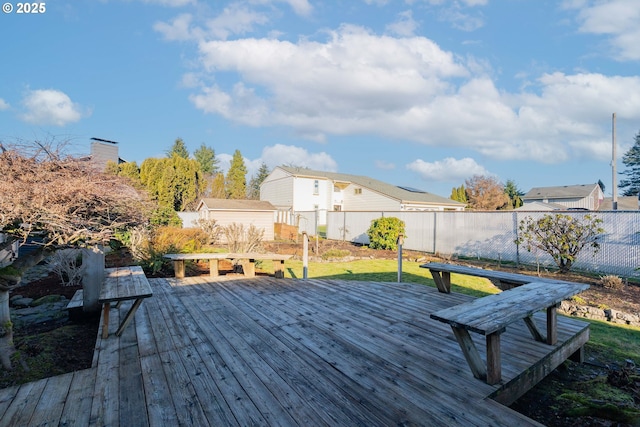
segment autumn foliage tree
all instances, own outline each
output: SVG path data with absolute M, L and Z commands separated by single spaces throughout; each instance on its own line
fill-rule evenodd
M 7 146 L 0 143 L 0 169 L 2 176 L 0 183 L 0 235 L 0 250 L 9 250 L 15 241 L 25 242 L 30 237 L 37 236 L 40 248 L 27 255 L 16 258 L 10 266 L 0 269 L 0 360 L 5 368 L 11 368 L 10 356 L 13 352 L 13 331 L 10 317 L 8 295 L 9 291 L 19 285 L 24 272 L 42 260 L 48 254 L 60 248 L 85 246 L 108 242 L 117 230 L 145 222 L 148 210 L 145 198 L 130 185 L 128 180 L 98 171 L 91 162 L 63 155 L 61 148 L 41 143 Z
M 504 186 L 494 177 L 476 175 L 465 181 L 466 193 L 470 209 L 481 210 L 495 210 L 506 207 L 510 202 L 509 197 L 505 193 Z

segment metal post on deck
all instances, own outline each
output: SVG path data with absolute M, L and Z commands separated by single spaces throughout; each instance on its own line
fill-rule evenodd
M 303 278 L 306 279 L 308 278 L 308 245 L 309 241 L 308 236 L 306 231 L 302 233 L 303 237 Z
M 403 234 L 399 234 L 397 241 L 398 251 L 398 264 L 397 281 L 398 283 L 402 282 L 402 249 L 404 238 Z

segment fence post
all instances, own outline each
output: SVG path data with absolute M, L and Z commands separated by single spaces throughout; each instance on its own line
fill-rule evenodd
M 397 241 L 398 251 L 398 264 L 397 281 L 398 283 L 402 282 L 402 248 L 404 240 L 404 238 L 403 234 L 399 234 Z
M 303 237 L 303 278 L 306 279 L 308 278 L 308 243 L 309 241 L 308 236 L 306 231 L 302 233 Z

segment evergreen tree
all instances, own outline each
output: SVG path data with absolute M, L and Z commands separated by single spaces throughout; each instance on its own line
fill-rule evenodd
M 623 163 L 628 169 L 620 173 L 627 177 L 621 180 L 618 186 L 621 189 L 625 189 L 623 193 L 624 196 L 637 196 L 640 192 L 640 130 L 635 137 L 635 143 L 624 155 L 622 161 Z
M 225 181 L 224 174 L 219 172 L 215 175 L 211 181 L 210 197 L 215 198 L 220 198 L 222 199 L 226 198 Z
M 216 158 L 214 149 L 205 145 L 203 142 L 198 149 L 194 151 L 194 156 L 196 160 L 200 165 L 201 170 L 205 176 L 213 176 L 219 172 L 219 168 L 218 166 L 219 160 Z
M 244 199 L 247 197 L 246 178 L 247 170 L 241 153 L 239 150 L 235 150 L 231 162 L 230 167 L 227 173 L 225 182 L 226 194 L 229 199 Z
M 151 197 L 158 201 L 159 207 L 169 207 L 177 211 L 181 211 L 194 204 L 204 191 L 206 183 L 202 176 L 198 162 L 192 159 L 186 159 L 175 154 L 171 157 L 159 159 L 155 158 L 147 158 L 140 167 L 140 181 L 147 189 Z
M 249 192 L 248 197 L 249 199 L 258 200 L 260 199 L 260 186 L 262 182 L 266 179 L 270 172 L 268 166 L 263 162 L 260 167 L 256 175 L 252 177 L 249 183 Z
M 167 153 L 167 157 L 171 157 L 175 155 L 185 159 L 189 159 L 189 153 L 184 142 L 181 138 L 177 138 L 171 148 Z
M 507 180 L 504 189 L 505 194 L 509 197 L 511 208 L 516 209 L 524 205 L 522 198 L 525 194 L 519 190 L 514 180 Z
M 461 187 L 454 187 L 451 194 L 450 199 L 463 203 L 468 203 L 466 192 L 464 185 L 459 186 Z

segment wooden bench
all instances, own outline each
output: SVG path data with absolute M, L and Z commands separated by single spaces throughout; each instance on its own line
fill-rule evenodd
M 193 253 L 189 254 L 167 254 L 163 257 L 173 261 L 175 278 L 185 278 L 185 260 L 209 260 L 210 268 L 210 276 L 219 276 L 219 271 L 218 264 L 219 260 L 226 259 L 228 254 L 226 253 Z
M 452 264 L 438 263 L 426 263 L 419 267 L 429 269 L 438 290 L 444 293 L 450 293 L 451 289 L 450 273 L 454 273 L 486 278 L 490 280 L 499 288 L 504 290 L 523 285 L 534 281 L 538 282 L 561 283 L 572 283 L 550 279 L 546 279 L 525 275 L 485 269 Z
M 123 267 L 109 268 L 105 269 L 105 279 L 102 286 L 98 300 L 103 306 L 103 316 L 102 339 L 108 338 L 109 313 L 110 314 L 111 303 L 116 302 L 118 307 L 123 301 L 132 300 L 134 301 L 131 307 L 125 316 L 116 332 L 116 336 L 120 336 L 132 319 L 143 300 L 144 299 L 152 296 L 152 289 L 141 267 L 137 266 Z
M 495 384 L 501 381 L 501 367 L 500 336 L 510 324 L 521 319 L 525 322 L 534 339 L 554 346 L 557 341 L 557 308 L 561 302 L 589 288 L 589 285 L 564 282 L 545 282 L 529 283 L 497 294 L 491 295 L 432 313 L 429 317 L 450 325 L 474 376 L 485 381 L 489 384 Z M 486 364 L 482 359 L 468 331 L 486 335 Z M 541 332 L 534 322 L 532 315 L 541 310 L 546 310 L 546 335 Z
M 274 264 L 274 274 L 276 278 L 284 278 L 284 262 L 292 257 L 292 255 L 285 255 L 266 253 L 194 253 L 190 254 L 167 254 L 163 257 L 173 260 L 175 276 L 177 278 L 185 278 L 185 273 L 184 260 L 210 260 L 210 276 L 219 276 L 218 264 L 219 260 L 226 259 L 234 261 L 241 261 L 245 277 L 255 277 L 255 260 L 271 260 Z

